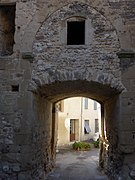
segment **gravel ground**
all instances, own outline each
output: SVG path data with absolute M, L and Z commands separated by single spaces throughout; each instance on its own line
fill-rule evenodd
M 56 157 L 56 166 L 54 170 L 50 173 L 48 175 L 46 179 L 47 180 L 106 180 L 109 179 L 98 170 L 98 160 L 99 150 L 97 149 L 93 149 L 89 151 L 77 151 L 66 149 L 60 149 Z

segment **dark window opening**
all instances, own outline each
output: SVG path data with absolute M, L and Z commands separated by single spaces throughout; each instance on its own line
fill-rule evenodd
M 99 132 L 99 120 L 97 119 L 95 119 L 95 133 Z
M 2 56 L 11 55 L 13 52 L 14 39 L 15 27 L 15 12 L 16 8 L 15 5 L 0 5 L 0 55 Z
M 84 120 L 84 134 L 88 134 L 92 131 L 91 130 L 89 126 L 89 120 Z
M 72 22 L 67 22 L 67 44 L 70 45 L 81 45 L 85 44 L 85 21 L 70 21 Z
M 19 85 L 12 85 L 12 92 L 19 92 Z

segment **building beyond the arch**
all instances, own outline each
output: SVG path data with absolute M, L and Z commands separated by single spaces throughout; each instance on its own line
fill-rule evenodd
M 74 97 L 72 98 L 68 98 L 61 101 L 56 104 L 56 119 L 58 122 L 58 139 L 57 144 L 58 148 L 63 146 L 67 146 L 73 144 L 73 142 L 78 141 L 96 141 L 101 133 L 101 108 L 99 103 L 91 99 L 84 97 Z

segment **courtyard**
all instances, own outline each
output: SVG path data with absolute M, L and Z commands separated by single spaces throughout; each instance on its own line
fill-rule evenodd
M 103 173 L 99 171 L 98 163 L 99 159 L 99 149 L 94 148 L 89 151 L 77 151 L 70 149 L 61 149 L 57 152 L 56 159 L 56 166 L 52 172 L 48 174 L 46 180 L 107 180 L 107 178 Z

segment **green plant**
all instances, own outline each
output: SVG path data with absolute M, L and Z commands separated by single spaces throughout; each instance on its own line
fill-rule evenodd
M 95 148 L 99 148 L 99 140 L 95 141 L 93 143 Z
M 91 149 L 91 145 L 89 143 L 83 142 L 75 142 L 72 146 L 74 150 L 90 150 Z

